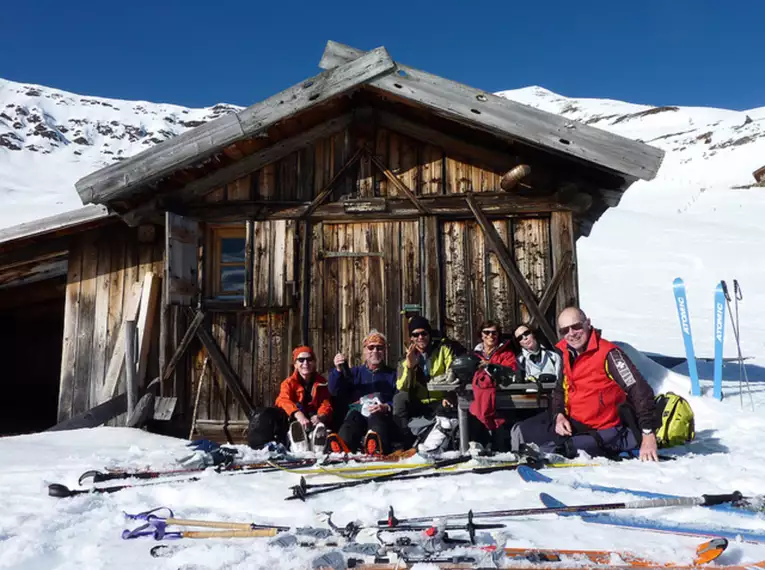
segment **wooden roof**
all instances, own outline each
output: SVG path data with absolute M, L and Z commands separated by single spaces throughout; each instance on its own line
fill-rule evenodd
M 347 115 L 339 117 L 329 124 L 312 124 L 309 119 L 290 125 L 288 121 L 316 107 L 330 105 L 363 88 L 380 93 L 389 98 L 509 142 L 519 142 L 618 176 L 624 181 L 623 189 L 638 179 L 650 180 L 656 175 L 664 154 L 662 150 L 543 111 L 440 77 L 394 62 L 384 47 L 365 52 L 331 41 L 327 45 L 320 63 L 323 72 L 269 98 L 238 112 L 226 115 L 155 146 L 139 154 L 90 174 L 75 184 L 83 203 L 111 204 L 151 191 L 158 183 L 174 175 L 188 178 L 187 185 L 206 190 L 215 175 L 220 157 L 238 155 L 237 169 L 255 169 L 292 151 L 290 144 L 305 144 L 311 137 L 295 138 L 294 129 L 315 130 L 318 137 L 328 128 L 341 128 L 348 119 Z M 180 172 L 199 165 L 199 173 Z M 248 147 L 245 153 L 241 148 L 244 143 Z

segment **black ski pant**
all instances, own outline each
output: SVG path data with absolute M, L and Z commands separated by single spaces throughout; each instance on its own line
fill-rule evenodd
M 480 420 L 470 413 L 468 415 L 468 426 L 469 440 L 479 443 L 485 447 L 490 444 L 493 452 L 501 453 L 511 451 L 511 432 L 509 427 L 510 423 L 507 421 L 495 429 L 490 431 Z
M 414 397 L 410 397 L 410 392 L 404 392 L 402 391 L 395 394 L 393 400 L 393 418 L 398 431 L 400 440 L 404 448 L 409 448 L 414 444 L 416 437 L 412 432 L 408 424 L 412 418 L 424 418 L 431 419 L 437 416 L 442 416 L 452 418 L 457 417 L 457 411 L 456 407 L 444 407 L 441 402 L 435 402 L 427 404 Z
M 557 453 L 571 458 L 576 457 L 577 451 L 584 451 L 591 456 L 617 456 L 620 452 L 634 450 L 639 444 L 632 431 L 623 425 L 605 429 L 596 430 L 586 425 L 569 418 L 572 428 L 572 436 L 560 436 L 555 431 L 555 424 L 547 410 L 535 416 L 514 425 L 511 431 L 512 450 L 518 452 L 522 444 L 535 443 L 543 453 Z
M 391 413 L 374 413 L 367 417 L 357 410 L 351 410 L 346 416 L 338 432 L 339 437 L 343 440 L 352 452 L 356 452 L 361 448 L 363 440 L 369 430 L 376 432 L 380 439 L 382 446 L 382 453 L 387 454 L 391 453 L 391 439 L 395 428 Z

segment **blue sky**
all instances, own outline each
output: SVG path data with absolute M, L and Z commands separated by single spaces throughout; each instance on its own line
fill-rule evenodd
M 249 105 L 316 73 L 325 40 L 332 39 L 364 49 L 385 45 L 395 60 L 493 92 L 536 84 L 567 96 L 611 98 L 646 104 L 709 106 L 742 109 L 765 106 L 765 0 L 608 0 L 467 1 L 305 2 L 301 0 L 261 1 L 133 0 L 129 2 L 39 0 L 4 4 L 0 29 L 0 78 L 46 85 L 83 94 L 200 106 L 222 102 Z

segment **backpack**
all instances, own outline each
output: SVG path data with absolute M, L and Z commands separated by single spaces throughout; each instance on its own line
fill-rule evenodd
M 659 448 L 665 448 L 684 444 L 693 440 L 695 436 L 695 428 L 694 413 L 688 401 L 684 398 L 672 392 L 657 395 L 655 399 L 656 407 L 657 428 L 656 433 Z

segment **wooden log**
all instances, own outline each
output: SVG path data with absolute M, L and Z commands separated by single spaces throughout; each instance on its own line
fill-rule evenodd
M 567 155 L 624 175 L 628 178 L 650 180 L 655 177 L 664 157 L 664 150 L 617 135 L 477 89 L 397 63 L 397 73 L 383 75 L 368 81 L 369 85 L 388 95 L 429 109 L 438 115 L 473 128 L 478 128 L 510 142 L 516 140 L 560 154 Z M 330 66 L 362 56 L 366 52 L 330 41 L 320 64 Z
M 554 344 L 557 338 L 552 328 L 541 313 L 535 297 L 528 284 L 514 263 L 512 256 L 506 245 L 501 240 L 495 228 L 488 220 L 471 193 L 467 193 L 465 197 L 466 201 L 483 231 L 486 239 L 486 245 L 492 249 L 513 283 L 519 295 L 529 311 L 531 316 L 536 319 L 543 334 Z
M 114 418 L 126 412 L 127 406 L 127 396 L 123 393 L 107 401 L 92 408 L 85 412 L 71 417 L 61 421 L 46 431 L 60 431 L 85 428 L 91 428 L 101 425 Z
M 320 104 L 336 96 L 357 88 L 378 75 L 392 71 L 395 65 L 385 49 L 380 47 L 353 61 L 317 75 L 242 111 L 229 114 L 163 142 L 131 158 L 100 170 L 78 181 L 75 186 L 83 202 L 107 203 L 117 198 L 126 198 L 136 193 L 148 184 L 215 153 L 240 139 L 262 133 L 285 118 Z
M 512 168 L 502 176 L 500 183 L 501 188 L 506 191 L 510 191 L 514 189 L 522 179 L 531 173 L 531 167 L 525 164 L 521 164 Z
M 127 395 L 127 415 L 132 416 L 137 401 L 138 383 L 136 361 L 136 350 L 137 328 L 136 321 L 132 320 L 127 320 L 124 324 L 125 331 L 124 335 L 125 347 L 125 392 Z

